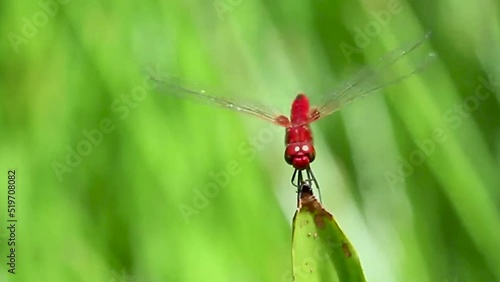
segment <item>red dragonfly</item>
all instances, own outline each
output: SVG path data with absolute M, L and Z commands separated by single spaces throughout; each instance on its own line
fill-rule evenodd
M 357 74 L 353 80 L 349 81 L 337 90 L 325 96 L 320 106 L 314 107 L 310 106 L 309 100 L 305 94 L 298 94 L 292 103 L 290 117 L 281 114 L 277 114 L 257 104 L 239 103 L 237 101 L 207 94 L 204 90 L 198 91 L 181 86 L 177 83 L 162 80 L 152 77 L 160 83 L 166 86 L 165 93 L 188 98 L 194 98 L 207 103 L 255 116 L 285 128 L 285 145 L 284 160 L 295 169 L 291 179 L 292 184 L 298 189 L 306 182 L 310 185 L 314 184 L 318 190 L 321 202 L 321 192 L 317 181 L 309 165 L 315 160 L 316 156 L 310 124 L 331 114 L 342 108 L 346 104 L 356 99 L 374 93 L 387 86 L 401 81 L 421 70 L 434 58 L 434 53 L 425 52 L 417 58 L 418 63 L 404 73 L 398 73 L 392 70 L 402 58 L 415 54 L 429 37 L 429 32 L 425 37 L 409 46 L 395 50 L 385 56 L 373 67 L 366 67 Z M 302 175 L 305 171 L 307 178 Z

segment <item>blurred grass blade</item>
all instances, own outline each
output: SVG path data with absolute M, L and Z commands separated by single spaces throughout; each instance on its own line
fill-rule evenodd
M 292 249 L 293 273 L 295 282 L 314 282 L 318 281 L 339 282 L 355 282 L 366 281 L 363 272 L 359 259 L 354 249 L 329 212 L 327 212 L 313 195 L 311 188 L 308 184 L 303 184 L 300 193 L 300 198 L 298 202 L 298 207 L 293 219 Z

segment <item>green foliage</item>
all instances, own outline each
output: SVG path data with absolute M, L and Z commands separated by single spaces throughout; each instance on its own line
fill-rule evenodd
M 330 213 L 326 211 L 312 194 L 309 186 L 304 185 L 301 190 L 299 206 L 294 216 L 293 225 L 293 240 L 292 249 L 293 273 L 294 281 L 298 282 L 303 281 L 308 282 L 321 281 L 366 282 L 364 275 L 357 253 Z

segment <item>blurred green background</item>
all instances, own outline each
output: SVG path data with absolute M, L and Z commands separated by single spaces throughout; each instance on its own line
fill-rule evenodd
M 500 154 L 500 46 L 499 1 L 359 1 L 285 1 L 277 2 L 242 0 L 188 1 L 1 1 L 0 6 L 0 75 L 0 174 L 3 178 L 0 214 L 1 281 L 141 281 L 291 281 L 291 222 L 297 197 L 289 181 L 293 169 L 283 161 L 283 129 L 251 117 L 167 95 L 144 84 L 149 66 L 193 82 L 193 87 L 213 89 L 215 94 L 257 101 L 287 113 L 294 96 L 303 90 L 316 102 L 363 66 L 372 63 L 389 51 L 422 38 L 427 31 L 434 32 L 422 50 L 436 53 L 437 58 L 425 71 L 376 95 L 359 100 L 313 126 L 317 157 L 312 166 L 322 188 L 324 203 L 356 247 L 369 281 L 435 282 L 500 281 L 500 178 L 499 174 Z M 17 264 L 15 276 L 7 272 L 7 169 L 16 169 Z

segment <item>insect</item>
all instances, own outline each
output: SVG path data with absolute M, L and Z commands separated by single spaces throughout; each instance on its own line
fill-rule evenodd
M 321 192 L 316 178 L 313 173 L 310 165 L 315 160 L 316 156 L 310 124 L 327 116 L 337 111 L 353 100 L 372 94 L 385 87 L 399 82 L 422 70 L 434 57 L 434 53 L 426 52 L 417 59 L 418 63 L 402 73 L 398 73 L 393 69 L 401 59 L 417 52 L 430 36 L 429 32 L 425 37 L 413 43 L 406 47 L 395 50 L 385 56 L 373 67 L 367 67 L 363 69 L 351 80 L 345 83 L 337 90 L 325 96 L 320 106 L 312 107 L 307 96 L 302 93 L 297 95 L 292 104 L 289 118 L 282 114 L 276 114 L 264 107 L 249 103 L 240 103 L 232 99 L 228 99 L 208 94 L 203 90 L 198 91 L 185 87 L 173 82 L 156 79 L 161 84 L 167 88 L 162 92 L 175 95 L 185 98 L 194 98 L 201 101 L 258 117 L 285 128 L 285 147 L 284 160 L 295 169 L 290 182 L 299 190 L 302 184 L 306 182 L 310 185 L 314 184 L 318 190 L 318 195 L 321 202 Z M 306 176 L 304 179 L 304 171 Z

